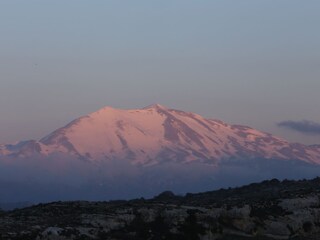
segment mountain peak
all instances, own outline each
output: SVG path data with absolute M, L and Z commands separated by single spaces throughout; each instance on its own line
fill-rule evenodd
M 106 106 L 102 107 L 102 108 L 98 110 L 98 112 L 107 111 L 114 110 L 116 109 L 110 106 Z
M 87 115 L 91 117 L 98 116 L 109 116 L 110 114 L 112 115 L 116 112 L 120 110 L 115 108 L 114 108 L 110 106 L 105 106 L 101 108 L 96 111 L 89 114 Z
M 162 110 L 168 109 L 168 108 L 160 104 L 156 103 L 157 104 L 152 104 L 145 107 L 142 109 L 164 109 Z
M 127 111 L 134 110 L 140 110 L 138 109 L 122 109 L 114 108 L 110 106 L 106 105 L 108 106 L 105 106 L 101 108 L 95 112 L 92 113 L 102 113 L 118 111 L 125 111 L 129 110 Z M 142 108 L 142 110 L 153 109 L 168 110 L 168 107 L 165 106 L 158 103 L 154 103 L 156 104 L 152 104 Z

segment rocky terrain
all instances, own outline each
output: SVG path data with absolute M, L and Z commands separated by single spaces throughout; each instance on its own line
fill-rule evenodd
M 197 239 L 201 240 L 220 239 L 228 239 L 232 240 L 245 239 L 319 239 L 320 233 L 320 177 L 312 180 L 289 181 L 285 180 L 281 182 L 276 179 L 252 184 L 237 188 L 222 189 L 215 191 L 177 196 L 170 192 L 164 192 L 152 199 L 138 199 L 127 201 L 89 202 L 84 201 L 62 202 L 54 202 L 6 212 L 0 212 L 0 239 L 31 239 L 45 240 L 64 239 L 155 239 Z

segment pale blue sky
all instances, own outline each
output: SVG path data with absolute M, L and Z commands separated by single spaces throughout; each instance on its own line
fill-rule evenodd
M 275 123 L 285 120 L 309 120 L 320 123 L 320 30 L 320 0 L 201 0 L 127 1 L 111 0 L 84 1 L 80 0 L 0 0 L 0 143 L 32 138 L 37 139 L 79 116 L 96 110 L 105 105 L 121 108 L 139 108 L 153 103 L 157 103 L 234 123 L 245 124 L 296 141 L 307 143 L 320 143 L 320 136 L 306 136 L 278 128 Z

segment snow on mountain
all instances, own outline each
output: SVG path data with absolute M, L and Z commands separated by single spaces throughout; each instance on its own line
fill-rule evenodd
M 0 156 L 29 156 L 35 154 L 47 156 L 56 153 L 63 153 L 95 161 L 115 160 L 124 159 L 129 160 L 134 164 L 153 165 L 164 161 L 185 162 L 191 162 L 198 161 L 212 164 L 216 164 L 225 159 L 235 158 L 244 159 L 262 158 L 277 159 L 293 159 L 313 163 L 320 164 L 320 148 L 315 146 L 307 146 L 296 143 L 290 143 L 278 137 L 244 126 L 227 124 L 219 120 L 206 119 L 199 115 L 168 108 L 161 105 L 156 104 L 140 109 L 124 110 L 105 107 L 86 116 L 81 117 L 75 120 L 38 141 L 27 141 L 16 144 L 0 146 Z

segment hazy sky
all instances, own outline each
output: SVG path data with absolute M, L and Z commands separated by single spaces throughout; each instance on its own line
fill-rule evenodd
M 88 1 L 78 0 L 0 0 L 0 143 L 26 139 L 37 139 L 64 125 L 75 118 L 108 105 L 119 108 L 139 108 L 153 103 L 157 103 L 234 123 L 245 124 L 299 142 L 320 144 L 320 134 L 307 135 L 280 128 L 278 122 L 307 120 L 320 123 L 320 30 L 320 0 L 314 0 L 192 0 L 163 0 L 159 1 L 105 0 Z

